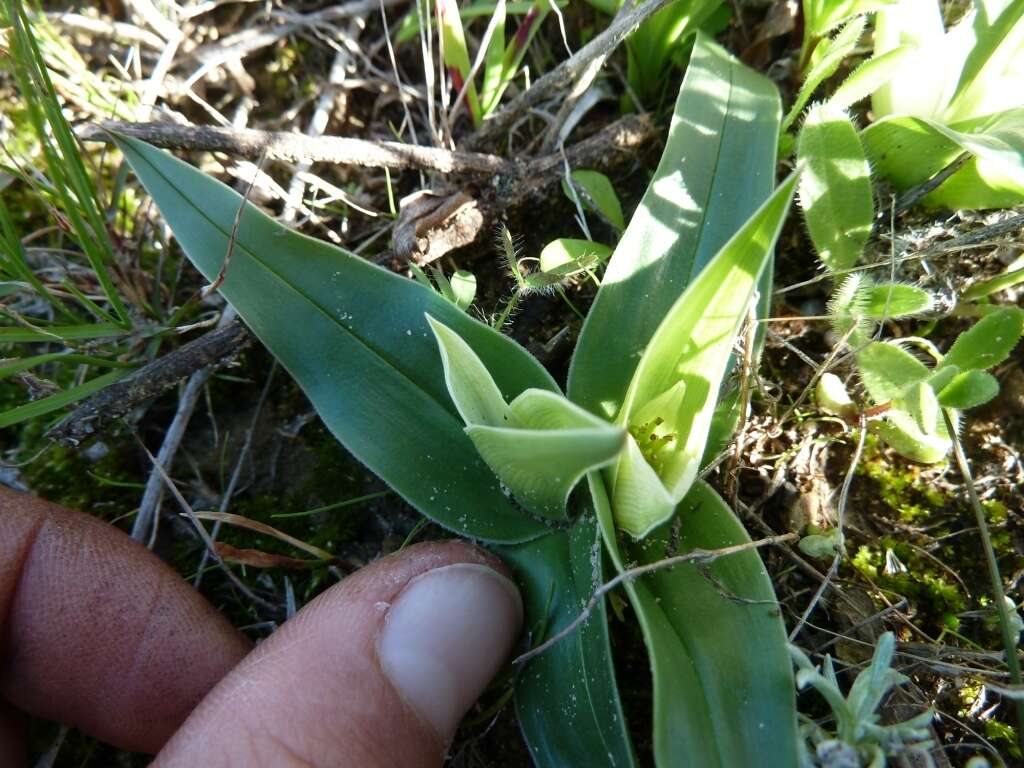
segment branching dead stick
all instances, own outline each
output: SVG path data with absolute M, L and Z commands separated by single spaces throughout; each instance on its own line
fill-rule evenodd
M 297 133 L 201 126 L 184 126 L 166 123 L 134 123 L 105 120 L 101 125 L 87 124 L 78 131 L 79 138 L 89 141 L 110 141 L 108 130 L 142 140 L 163 148 L 194 151 L 216 151 L 257 160 L 265 152 L 267 158 L 292 162 L 321 162 L 363 167 L 386 168 L 393 170 L 419 169 L 448 174 L 462 174 L 488 176 L 510 169 L 509 161 L 494 155 L 411 145 L 397 142 L 326 136 L 312 137 Z
M 480 129 L 468 139 L 465 145 L 468 149 L 480 150 L 495 144 L 512 125 L 532 108 L 575 83 L 595 60 L 607 56 L 641 23 L 666 5 L 670 0 L 646 0 L 626 13 L 617 15 L 609 26 L 575 54 L 534 82 L 529 88 L 484 122 Z
M 157 359 L 88 398 L 47 432 L 47 437 L 68 445 L 76 445 L 100 431 L 107 425 L 125 415 L 144 402 L 165 392 L 195 372 L 212 366 L 219 367 L 232 359 L 248 340 L 248 331 L 238 320 L 226 326 L 210 332 Z
M 705 565 L 723 557 L 754 550 L 766 546 L 779 544 L 799 538 L 795 532 L 767 537 L 742 544 L 710 550 L 698 548 L 686 553 L 622 571 L 612 579 L 600 586 L 592 595 L 579 615 L 561 630 L 541 644 L 516 658 L 512 664 L 521 665 L 546 651 L 571 634 L 587 621 L 593 611 L 606 594 L 624 583 L 631 582 L 646 575 L 687 563 L 698 563 Z

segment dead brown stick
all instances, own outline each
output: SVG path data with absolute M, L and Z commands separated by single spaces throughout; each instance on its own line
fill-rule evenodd
M 645 575 L 684 564 L 696 562 L 705 565 L 720 558 L 790 541 L 799 537 L 794 533 L 788 533 L 712 550 L 697 548 L 683 554 L 625 570 L 598 588 L 590 598 L 578 616 L 561 630 L 544 642 L 513 660 L 513 664 L 520 665 L 541 654 L 565 638 L 581 626 L 589 617 L 599 602 L 606 594 L 624 583 L 631 582 Z
M 489 176 L 510 169 L 509 161 L 494 155 L 441 149 L 394 142 L 327 136 L 309 136 L 297 133 L 201 126 L 185 126 L 167 123 L 134 123 L 105 120 L 101 125 L 87 124 L 78 131 L 79 138 L 89 141 L 110 141 L 109 132 L 114 132 L 169 149 L 196 151 L 214 151 L 256 160 L 265 153 L 267 158 L 295 162 L 320 162 L 363 167 L 387 168 L 391 170 L 413 169 L 476 176 Z
M 77 445 L 147 400 L 163 393 L 191 374 L 209 366 L 220 366 L 229 361 L 248 339 L 248 331 L 239 320 L 210 332 L 157 359 L 88 398 L 47 432 L 47 438 L 70 445 Z
M 466 140 L 465 146 L 470 149 L 480 150 L 495 145 L 514 123 L 533 108 L 555 95 L 558 91 L 571 88 L 595 61 L 605 58 L 641 23 L 668 4 L 669 0 L 646 0 L 627 12 L 618 14 L 607 28 L 569 58 L 534 82 L 529 88 L 484 122 L 480 129 Z

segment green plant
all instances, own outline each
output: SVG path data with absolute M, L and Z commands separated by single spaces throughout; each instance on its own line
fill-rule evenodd
M 875 55 L 883 55 L 909 43 L 913 48 L 895 75 L 873 92 L 872 105 L 877 121 L 862 133 L 866 149 L 876 171 L 888 178 L 901 191 L 924 183 L 965 155 L 967 161 L 924 198 L 925 205 L 958 208 L 1008 207 L 1024 201 L 1024 1 L 975 0 L 973 7 L 955 26 L 945 30 L 938 0 L 903 0 L 878 12 L 875 36 Z
M 834 716 L 834 731 L 830 733 L 811 720 L 806 720 L 801 727 L 805 740 L 800 763 L 807 768 L 818 766 L 869 766 L 873 768 L 884 768 L 888 763 L 887 758 L 915 750 L 927 758 L 927 750 L 931 745 L 928 726 L 934 715 L 928 710 L 902 723 L 882 725 L 877 710 L 891 690 L 910 679 L 891 668 L 895 647 L 895 637 L 890 631 L 879 638 L 869 665 L 859 673 L 848 694 L 844 696 L 830 656 L 826 655 L 820 669 L 797 647 L 791 646 L 790 651 L 797 668 L 796 684 L 801 688 L 812 687 L 825 699 Z
M 673 62 L 684 61 L 695 34 L 700 30 L 711 32 L 719 30 L 727 24 L 730 10 L 721 0 L 675 0 L 639 26 L 627 39 L 627 79 L 631 92 L 640 100 L 640 104 L 629 103 L 634 109 L 654 107 L 656 101 L 665 97 L 666 74 Z M 623 5 L 622 0 L 587 0 L 591 5 L 609 15 L 615 15 Z
M 506 41 L 505 28 L 508 11 L 506 0 L 499 0 L 494 4 L 490 19 L 475 60 L 471 59 L 465 36 L 461 15 L 456 0 L 434 0 L 443 58 L 457 93 L 465 92 L 464 98 L 474 126 L 479 126 L 485 117 L 495 110 L 518 69 L 533 39 L 551 8 L 551 4 L 545 0 L 535 0 L 523 17 L 510 41 Z M 475 75 L 483 67 L 482 84 L 478 93 Z
M 612 257 L 578 343 L 565 396 L 547 372 L 524 349 L 424 286 L 384 271 L 328 244 L 289 231 L 201 172 L 137 140 L 114 137 L 191 260 L 210 280 L 219 274 L 238 217 L 232 257 L 221 291 L 307 393 L 329 430 L 408 502 L 448 530 L 485 542 L 512 565 L 524 593 L 529 639 L 534 646 L 557 637 L 518 674 L 514 699 L 523 731 L 537 765 L 635 764 L 613 672 L 606 613 L 600 602 L 576 631 L 561 635 L 605 580 L 602 545 L 617 570 L 626 574 L 626 563 L 656 564 L 674 553 L 734 546 L 740 551 L 702 564 L 690 562 L 624 582 L 647 641 L 654 677 L 654 751 L 659 765 L 793 765 L 796 761 L 796 724 L 793 683 L 782 622 L 767 573 L 727 504 L 696 476 L 714 420 L 734 341 L 759 284 L 763 284 L 796 181 L 792 176 L 771 193 L 781 108 L 775 87 L 704 38 L 698 38 L 679 98 L 663 161 Z
M 1004 307 L 991 312 L 958 336 L 945 356 L 923 339 L 912 338 L 901 342 L 871 342 L 857 349 L 856 361 L 858 373 L 880 419 L 871 422 L 872 429 L 897 452 L 912 460 L 928 463 L 944 460 L 953 446 L 944 411 L 953 425 L 959 421 L 958 411 L 978 407 L 994 398 L 999 393 L 999 383 L 987 370 L 1005 361 L 1024 332 L 1024 311 L 1014 307 Z M 851 418 L 856 412 L 841 382 L 833 374 L 824 374 L 818 385 L 819 404 L 838 415 Z M 910 344 L 917 344 L 933 358 L 935 366 L 927 366 L 905 348 Z M 863 327 L 853 329 L 851 336 L 866 339 Z M 849 322 L 862 322 L 865 316 L 857 313 Z M 854 294 L 853 303 L 859 302 L 854 292 L 840 290 L 841 294 Z

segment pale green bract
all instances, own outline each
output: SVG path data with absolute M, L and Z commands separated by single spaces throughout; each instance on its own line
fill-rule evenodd
M 583 410 L 560 395 L 548 390 L 526 389 L 508 405 L 483 363 L 468 344 L 453 330 L 428 315 L 427 319 L 435 335 L 443 362 L 447 387 L 456 407 L 466 424 L 466 432 L 486 463 L 518 502 L 536 515 L 564 520 L 571 490 L 587 472 L 598 469 L 614 460 L 624 445 L 625 432 Z

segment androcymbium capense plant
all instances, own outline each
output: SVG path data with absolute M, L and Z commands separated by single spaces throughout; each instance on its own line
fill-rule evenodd
M 292 232 L 246 203 L 221 292 L 307 393 L 327 426 L 348 449 L 424 515 L 445 528 L 488 545 L 512 566 L 525 597 L 526 623 L 522 650 L 538 645 L 571 622 L 612 569 L 657 561 L 696 547 L 717 548 L 749 541 L 744 530 L 724 501 L 697 476 L 705 454 L 728 438 L 732 398 L 724 391 L 734 342 L 760 285 L 763 297 L 770 282 L 772 250 L 793 195 L 794 177 L 772 191 L 781 109 L 776 87 L 701 36 L 681 88 L 664 154 L 655 176 L 614 252 L 578 342 L 565 391 L 518 343 L 472 318 L 431 290 L 323 242 Z M 659 766 L 791 766 L 797 764 L 794 688 L 784 629 L 768 576 L 756 552 L 749 549 L 706 566 L 684 565 L 625 584 L 647 643 L 653 675 L 653 748 Z M 616 684 L 604 607 L 599 605 L 582 626 L 525 664 L 515 677 L 516 710 L 534 761 L 541 766 L 631 766 L 637 764 Z M 234 191 L 173 157 L 134 139 L 115 139 L 195 266 L 211 281 L 220 273 L 241 199 Z

